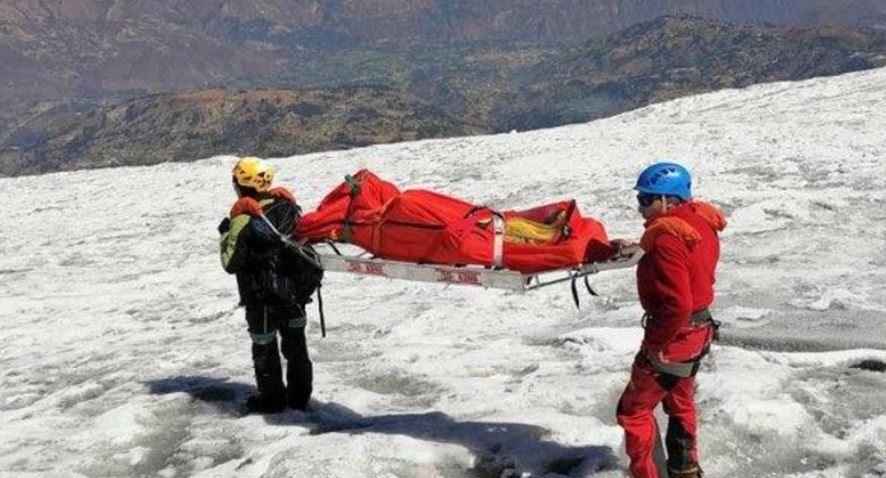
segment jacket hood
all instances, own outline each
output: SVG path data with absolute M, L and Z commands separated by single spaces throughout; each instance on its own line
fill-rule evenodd
M 665 213 L 649 219 L 645 224 L 645 231 L 640 242 L 641 248 L 648 253 L 655 249 L 655 241 L 663 234 L 669 234 L 677 237 L 684 241 L 689 248 L 694 247 L 701 239 L 701 234 L 688 222 L 683 218 L 688 214 L 696 214 L 705 220 L 717 232 L 724 230 L 727 224 L 725 216 L 721 210 L 710 203 L 699 201 L 691 201 L 680 205 Z

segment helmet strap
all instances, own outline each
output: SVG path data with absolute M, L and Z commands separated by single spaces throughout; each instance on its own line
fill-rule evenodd
M 236 180 L 232 182 L 234 190 L 238 197 L 239 198 L 246 197 L 250 197 L 254 198 L 258 195 L 257 191 L 253 188 L 246 186 L 240 185 Z

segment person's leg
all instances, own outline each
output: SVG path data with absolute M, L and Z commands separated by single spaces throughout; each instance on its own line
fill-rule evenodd
M 617 413 L 618 424 L 625 429 L 625 441 L 626 451 L 631 461 L 630 468 L 631 474 L 636 478 L 665 478 L 658 471 L 664 468 L 664 453 L 661 449 L 661 439 L 654 414 L 654 410 L 667 393 L 657 378 L 659 374 L 650 368 L 639 355 L 632 368 L 631 378 L 619 402 Z
M 669 420 L 666 438 L 666 445 L 668 452 L 668 467 L 671 478 L 695 478 L 701 476 L 697 450 L 697 427 L 696 410 L 694 400 L 694 378 L 680 378 L 663 401 L 665 411 L 669 416 Z
M 248 328 L 252 341 L 252 355 L 257 389 L 257 393 L 248 400 L 247 407 L 252 411 L 262 413 L 271 413 L 282 411 L 285 407 L 285 389 L 282 379 L 282 371 L 277 339 L 277 325 L 271 316 L 269 308 L 264 306 L 247 307 L 246 314 Z
M 313 371 L 306 342 L 305 329 L 305 318 L 303 313 L 298 317 L 289 319 L 281 329 L 283 355 L 287 360 L 287 402 L 289 407 L 303 411 L 308 405 L 312 392 Z

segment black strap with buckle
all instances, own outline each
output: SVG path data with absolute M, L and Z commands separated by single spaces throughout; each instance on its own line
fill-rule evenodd
M 688 361 L 673 363 L 665 363 L 659 360 L 658 357 L 651 356 L 644 353 L 642 354 L 645 359 L 656 371 L 684 378 L 695 376 L 699 370 L 701 361 L 710 352 L 710 344 L 709 342 L 698 356 Z M 712 341 L 716 341 L 719 335 L 718 330 L 720 326 L 720 322 L 713 319 L 709 309 L 705 308 L 692 314 L 690 321 L 691 326 L 695 328 L 703 326 L 710 323 L 714 332 Z M 645 328 L 648 322 L 656 319 L 652 314 L 645 313 L 640 324 Z

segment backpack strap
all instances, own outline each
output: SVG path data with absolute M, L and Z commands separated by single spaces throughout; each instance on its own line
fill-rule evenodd
M 261 204 L 251 197 L 241 197 L 232 206 L 229 215 L 232 219 L 238 215 L 245 214 L 252 216 L 259 216 L 263 214 L 263 210 Z
M 317 286 L 317 291 L 318 307 L 320 319 L 321 331 L 321 335 L 324 339 L 326 336 L 326 332 L 325 319 L 323 307 L 322 293 L 321 292 L 322 288 L 322 284 Z
M 293 204 L 296 204 L 296 199 L 292 192 L 286 188 L 280 186 L 272 188 L 267 192 L 273 197 L 285 200 Z

